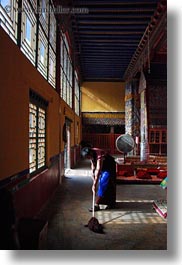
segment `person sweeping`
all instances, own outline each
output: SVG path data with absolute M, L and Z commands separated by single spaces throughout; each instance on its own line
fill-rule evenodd
M 107 209 L 111 209 L 115 207 L 116 199 L 116 164 L 114 158 L 103 150 L 101 149 L 96 148 L 84 147 L 81 151 L 81 155 L 85 158 L 90 159 L 91 163 L 92 176 L 93 180 L 92 190 L 93 194 L 95 194 L 97 189 L 97 192 L 96 201 L 94 207 L 94 212 L 100 210 L 100 205 L 107 205 Z M 93 211 L 93 207 L 88 210 L 91 212 Z

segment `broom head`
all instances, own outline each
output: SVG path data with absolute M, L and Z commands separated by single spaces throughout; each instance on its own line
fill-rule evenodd
M 98 219 L 94 217 L 92 217 L 89 221 L 87 225 L 85 226 L 87 227 L 92 231 L 96 233 L 104 234 L 102 233 L 104 233 L 103 230 L 103 226 L 100 224 L 99 223 Z

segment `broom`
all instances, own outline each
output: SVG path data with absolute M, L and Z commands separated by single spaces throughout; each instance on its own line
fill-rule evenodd
M 96 233 L 102 233 L 100 234 L 104 233 L 103 230 L 103 226 L 101 224 L 100 225 L 98 220 L 95 216 L 95 192 L 93 192 L 92 208 L 92 216 L 87 225 L 85 226 L 87 227 L 92 231 Z

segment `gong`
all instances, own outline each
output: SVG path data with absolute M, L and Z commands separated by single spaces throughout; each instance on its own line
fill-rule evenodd
M 135 146 L 135 144 L 134 140 L 132 136 L 128 134 L 122 134 L 124 135 L 120 135 L 116 140 L 116 147 L 118 151 L 124 154 L 124 164 L 125 162 L 125 158 L 128 152 L 129 152 L 133 150 Z

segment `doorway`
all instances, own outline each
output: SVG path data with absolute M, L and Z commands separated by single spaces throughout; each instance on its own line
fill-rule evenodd
M 66 170 L 71 168 L 71 120 L 67 118 L 65 120 L 65 134 L 66 138 L 64 149 L 64 169 Z

